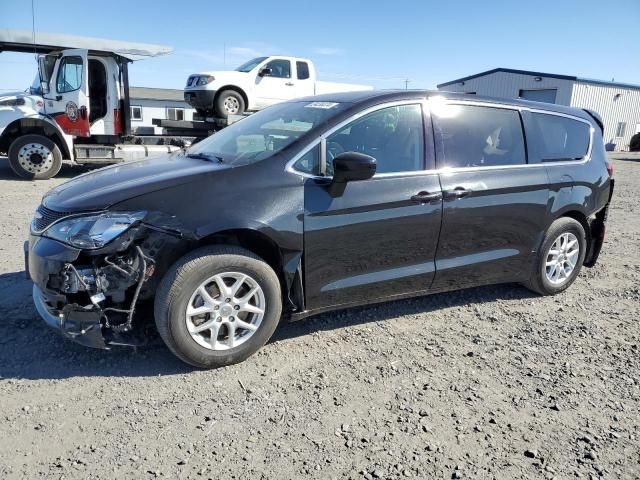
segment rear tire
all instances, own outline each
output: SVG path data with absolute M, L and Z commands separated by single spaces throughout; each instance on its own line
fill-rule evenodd
M 234 246 L 210 246 L 198 249 L 178 260 L 163 277 L 156 295 L 154 309 L 156 325 L 159 333 L 167 346 L 178 358 L 191 365 L 202 368 L 215 368 L 241 362 L 261 348 L 270 339 L 281 318 L 282 302 L 280 283 L 276 274 L 270 266 L 250 251 Z M 246 279 L 236 292 L 232 291 L 239 279 Z M 226 284 L 224 293 L 219 283 L 221 279 Z M 243 299 L 250 296 L 249 300 L 243 303 Z
M 243 98 L 241 94 L 233 90 L 223 90 L 217 97 L 215 101 L 215 109 L 216 115 L 222 118 L 226 118 L 230 115 L 241 115 L 244 113 L 246 106 Z
M 572 218 L 564 217 L 554 221 L 547 231 L 535 264 L 535 269 L 530 280 L 524 285 L 529 289 L 542 295 L 555 295 L 567 289 L 577 278 L 585 258 L 587 241 L 584 228 L 578 221 Z
M 62 164 L 62 154 L 58 146 L 51 140 L 46 137 L 35 134 L 18 137 L 13 141 L 9 148 L 8 155 L 11 168 L 15 174 L 22 178 L 33 180 L 41 180 L 53 178 L 60 171 Z

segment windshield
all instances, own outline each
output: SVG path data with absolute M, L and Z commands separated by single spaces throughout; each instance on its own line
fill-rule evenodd
M 269 57 L 259 57 L 251 60 L 243 64 L 236 69 L 236 71 L 247 73 L 254 69 L 256 66 L 268 58 Z
M 41 87 L 40 78 L 39 74 L 36 74 L 31 86 L 29 87 L 28 92 L 32 95 L 42 95 Z
M 41 87 L 41 79 L 42 72 L 38 72 L 35 76 L 32 84 L 27 91 L 32 95 L 43 95 Z M 52 76 L 54 67 L 57 59 L 57 55 L 53 55 L 49 54 L 44 56 L 46 63 L 46 67 L 47 71 L 44 77 L 50 79 Z
M 195 145 L 188 150 L 188 156 L 198 156 L 227 164 L 243 164 L 252 163 L 272 156 L 285 148 L 307 133 L 324 125 L 331 118 L 351 104 L 328 102 L 292 102 L 277 104 L 245 118 L 227 127 Z

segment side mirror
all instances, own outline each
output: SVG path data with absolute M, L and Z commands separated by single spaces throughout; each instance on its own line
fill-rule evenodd
M 43 95 L 49 93 L 49 74 L 47 66 L 47 60 L 45 55 L 39 55 L 38 58 L 38 66 L 40 82 L 41 90 Z
M 258 74 L 260 77 L 271 76 L 272 76 L 272 69 L 270 68 L 265 67 L 260 70 Z
M 347 182 L 352 181 L 357 181 L 370 179 L 375 174 L 377 165 L 376 159 L 368 155 L 356 152 L 344 152 L 335 157 L 333 161 L 334 173 L 332 182 L 329 187 L 329 193 L 334 197 L 340 196 L 344 191 Z

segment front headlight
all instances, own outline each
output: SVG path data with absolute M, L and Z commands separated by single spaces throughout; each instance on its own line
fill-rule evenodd
M 101 248 L 120 235 L 145 216 L 146 212 L 108 212 L 92 215 L 71 217 L 53 224 L 43 232 L 44 236 L 60 241 L 80 249 L 96 249 Z

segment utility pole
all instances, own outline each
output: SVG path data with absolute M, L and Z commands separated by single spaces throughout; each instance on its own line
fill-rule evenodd
M 409 89 L 408 88 L 408 84 L 410 83 L 410 81 L 408 78 L 404 80 L 405 86 L 405 90 Z

